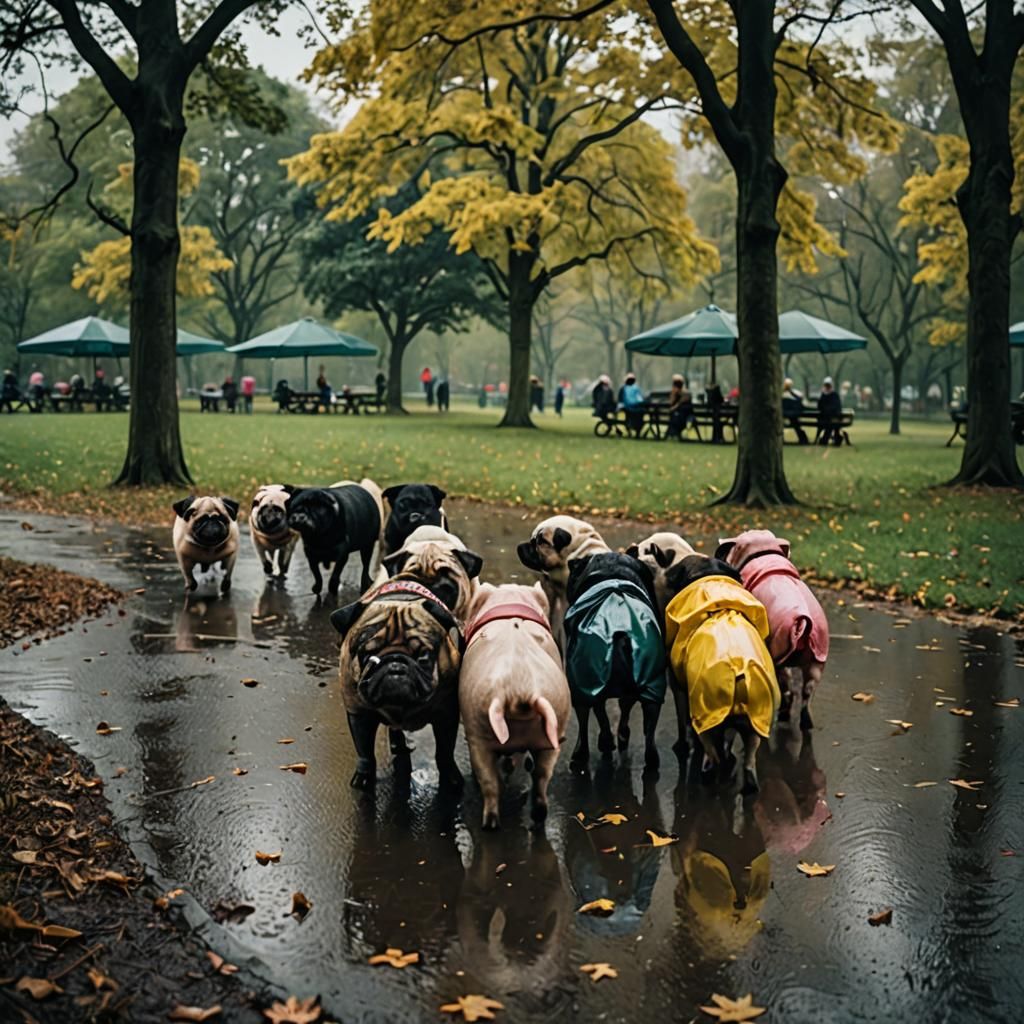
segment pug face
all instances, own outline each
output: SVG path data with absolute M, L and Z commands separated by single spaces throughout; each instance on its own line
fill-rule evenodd
M 232 499 L 224 497 L 200 496 L 191 496 L 175 503 L 173 507 L 178 516 L 186 523 L 190 540 L 202 547 L 216 548 L 227 540 L 231 531 L 231 524 L 237 520 L 239 504 Z
M 609 549 L 596 529 L 590 523 L 568 516 L 554 516 L 538 525 L 534 530 L 529 541 L 517 545 L 517 555 L 524 566 L 554 578 L 567 577 L 568 563 L 575 557 Z
M 339 520 L 343 521 L 344 513 L 340 506 L 329 490 L 314 488 L 296 489 L 290 497 L 287 508 L 287 525 L 298 532 L 305 539 L 312 539 L 322 535 L 336 532 Z
M 343 680 L 355 692 L 346 695 L 346 702 L 354 698 L 358 704 L 375 712 L 391 725 L 402 727 L 428 705 L 443 686 L 454 683 L 460 662 L 457 624 L 447 610 L 437 603 L 426 599 L 404 600 L 395 598 L 367 603 L 359 602 L 337 610 L 331 617 L 332 624 L 345 636 L 341 655 Z
M 464 618 L 469 608 L 473 592 L 472 580 L 478 576 L 482 566 L 482 558 L 469 551 L 453 548 L 444 544 L 418 543 L 412 551 L 402 550 L 385 559 L 384 563 L 391 577 L 412 579 L 425 586 L 460 617 Z
M 788 559 L 790 555 L 790 541 L 778 537 L 769 530 L 758 529 L 746 531 L 733 538 L 721 539 L 714 557 L 724 560 L 734 567 L 740 568 L 755 555 L 776 554 Z
M 256 529 L 262 533 L 272 535 L 280 533 L 288 527 L 288 511 L 287 507 L 290 495 L 285 486 L 276 484 L 262 487 L 255 495 L 252 503 L 251 520 Z
M 382 493 L 390 508 L 389 531 L 394 533 L 396 541 L 401 542 L 416 528 L 427 525 L 442 527 L 441 504 L 446 496 L 445 492 L 436 486 L 424 484 L 404 484 L 387 488 Z

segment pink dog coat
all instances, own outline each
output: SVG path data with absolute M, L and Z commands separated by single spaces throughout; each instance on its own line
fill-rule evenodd
M 797 659 L 804 651 L 809 651 L 814 661 L 824 664 L 827 660 L 829 648 L 829 626 L 823 609 L 788 557 L 789 543 L 764 530 L 751 530 L 722 543 L 717 556 L 723 558 L 722 549 L 728 544 L 724 559 L 739 570 L 745 587 L 762 603 L 767 611 L 770 629 L 769 650 L 776 665 L 783 666 Z

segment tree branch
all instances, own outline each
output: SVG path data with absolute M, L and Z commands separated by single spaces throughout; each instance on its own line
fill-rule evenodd
M 210 52 L 217 40 L 232 22 L 258 1 L 256 0 L 219 0 L 203 23 L 199 26 L 184 46 L 187 74 L 191 72 Z

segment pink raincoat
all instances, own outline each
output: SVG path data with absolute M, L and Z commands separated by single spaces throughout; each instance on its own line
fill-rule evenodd
M 751 530 L 722 542 L 716 555 L 738 569 L 745 587 L 766 607 L 770 629 L 769 649 L 775 665 L 784 666 L 798 659 L 808 650 L 815 662 L 826 663 L 829 647 L 829 627 L 824 611 L 813 593 L 801 579 L 789 557 L 790 543 L 765 530 Z

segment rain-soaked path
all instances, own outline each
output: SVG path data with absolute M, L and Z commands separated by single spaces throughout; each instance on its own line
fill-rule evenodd
M 440 1020 L 437 1005 L 463 993 L 484 993 L 505 1003 L 504 1020 L 687 1021 L 712 992 L 755 995 L 770 1021 L 1020 1021 L 1024 1001 L 1024 709 L 1000 708 L 993 701 L 1024 696 L 1024 642 L 988 629 L 964 629 L 831 602 L 832 658 L 816 701 L 813 741 L 781 727 L 760 760 L 762 791 L 752 805 L 681 779 L 670 751 L 675 716 L 666 708 L 659 733 L 664 765 L 657 783 L 642 783 L 640 755 L 594 762 L 592 777 L 572 777 L 565 762 L 557 770 L 546 836 L 533 835 L 518 801 L 527 779 L 514 775 L 499 834 L 481 834 L 479 795 L 471 782 L 462 805 L 437 799 L 429 731 L 417 736 L 411 793 L 393 789 L 384 756 L 375 799 L 349 789 L 354 757 L 335 684 L 336 639 L 298 555 L 286 587 L 265 585 L 246 536 L 230 599 L 184 607 L 168 530 L 136 530 L 7 514 L 0 516 L 0 551 L 22 559 L 45 561 L 135 590 L 125 609 L 23 653 L 18 646 L 0 655 L 0 694 L 35 721 L 66 737 L 95 763 L 138 855 L 167 886 L 181 885 L 190 917 L 216 949 L 298 996 L 320 992 L 330 1015 L 347 1023 Z M 485 579 L 524 579 L 513 550 L 532 525 L 517 513 L 472 506 L 452 525 L 485 559 Z M 422 964 L 399 971 L 365 963 L 388 945 L 421 952 Z M 256 907 L 243 921 L 214 925 L 207 915 L 220 901 Z M 621 810 L 630 822 L 586 831 L 574 819 L 580 810 L 590 817 Z M 606 895 L 617 904 L 609 919 L 578 915 L 579 905 Z M 613 963 L 619 978 L 593 983 L 579 970 L 581 963 Z M 314 908 L 302 924 L 288 914 L 293 892 L 304 891 Z M 837 866 L 828 878 L 805 878 L 795 867 L 803 859 Z M 643 847 L 646 828 L 679 834 L 675 846 Z M 260 867 L 255 850 L 282 851 L 281 863 Z M 890 906 L 892 926 L 871 927 L 868 916 Z M 636 539 L 621 529 L 604 531 L 613 544 Z M 296 760 L 309 763 L 306 776 L 279 769 Z M 349 565 L 343 598 L 354 598 L 354 565 Z M 94 732 L 101 719 L 121 729 L 105 737 Z M 974 791 L 950 786 L 952 778 L 979 783 Z M 850 700 L 856 690 L 874 694 L 870 704 Z M 468 758 L 460 738 L 459 759 L 469 780 Z M 906 733 L 887 719 L 914 723 Z

